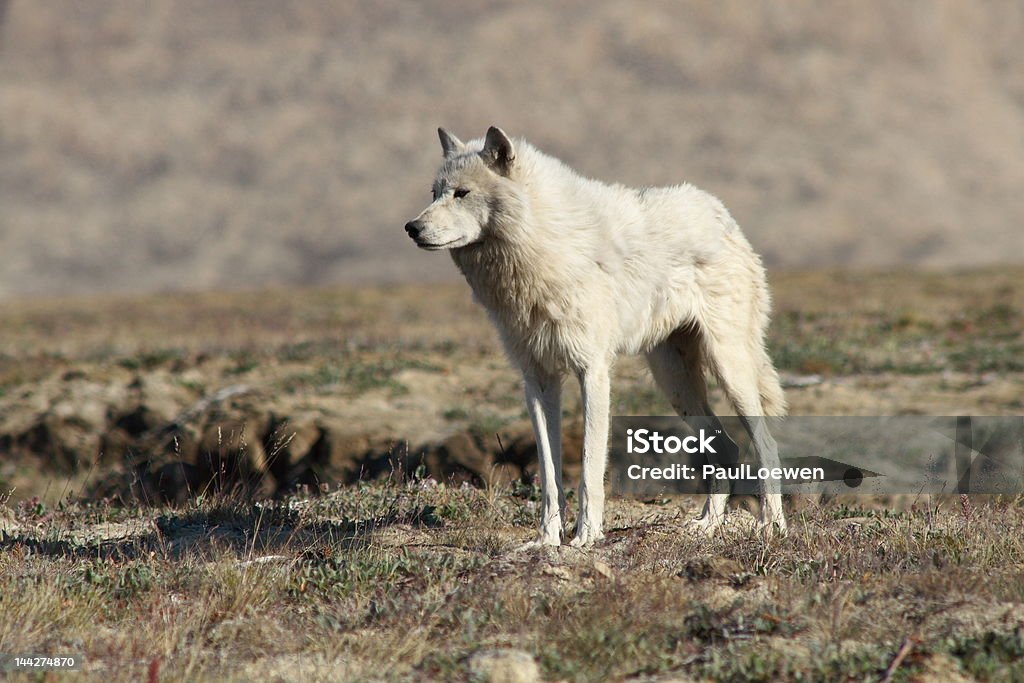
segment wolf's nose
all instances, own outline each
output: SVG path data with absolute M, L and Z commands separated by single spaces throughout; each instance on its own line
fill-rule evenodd
M 422 231 L 422 225 L 416 221 L 409 221 L 405 226 L 405 230 L 410 237 L 414 239 L 417 239 Z

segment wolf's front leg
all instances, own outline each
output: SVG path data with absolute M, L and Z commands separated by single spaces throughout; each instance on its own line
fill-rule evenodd
M 561 534 L 565 503 L 561 467 L 561 410 L 560 405 L 561 377 L 537 373 L 524 373 L 527 408 L 530 415 L 537 445 L 538 463 L 542 494 L 540 533 L 537 544 L 557 546 L 561 544 Z
M 584 418 L 583 472 L 579 489 L 580 495 L 580 511 L 576 526 L 576 534 L 570 544 L 575 547 L 587 546 L 603 537 L 604 483 L 608 445 L 608 429 L 610 394 L 610 369 L 608 363 L 594 364 L 580 373 L 581 390 Z

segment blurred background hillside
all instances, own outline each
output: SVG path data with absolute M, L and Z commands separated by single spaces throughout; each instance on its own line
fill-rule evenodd
M 479 136 L 493 122 L 562 158 L 587 175 L 641 186 L 691 181 L 722 197 L 772 268 L 906 266 L 944 268 L 1020 261 L 1024 248 L 1024 4 L 1013 2 L 616 2 L 406 2 L 282 3 L 268 0 L 0 2 L 0 297 L 455 278 L 449 259 L 413 249 L 401 226 L 425 205 L 439 152 L 434 128 L 443 124 L 464 138 Z

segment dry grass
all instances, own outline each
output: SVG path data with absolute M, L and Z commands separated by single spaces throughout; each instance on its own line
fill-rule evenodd
M 906 512 L 879 512 L 840 505 L 806 506 L 793 514 L 790 537 L 765 543 L 739 525 L 747 512 L 734 510 L 737 526 L 709 540 L 689 535 L 681 527 L 694 501 L 651 504 L 616 500 L 609 508 L 609 539 L 587 553 L 568 548 L 520 553 L 513 548 L 533 535 L 537 491 L 453 489 L 429 481 L 400 486 L 381 484 L 346 489 L 312 500 L 292 500 L 268 507 L 215 499 L 177 510 L 117 510 L 72 506 L 38 516 L 38 510 L 11 511 L 0 554 L 0 652 L 74 652 L 85 656 L 87 679 L 140 680 L 158 659 L 161 680 L 334 680 L 426 680 L 465 678 L 470 654 L 494 646 L 521 648 L 535 656 L 548 679 L 608 680 L 676 673 L 719 680 L 878 680 L 907 638 L 912 644 L 893 680 L 918 680 L 934 667 L 989 681 L 1021 676 L 1024 560 L 1024 510 L 1019 501 L 996 501 L 971 509 L 922 499 Z

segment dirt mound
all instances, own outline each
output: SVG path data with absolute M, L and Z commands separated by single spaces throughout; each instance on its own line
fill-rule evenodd
M 245 385 L 229 386 L 177 412 L 172 401 L 158 400 L 159 392 L 141 392 L 141 379 L 126 391 L 109 393 L 113 403 L 99 409 L 96 398 L 74 405 L 58 402 L 42 410 L 13 433 L 0 436 L 1 446 L 15 459 L 32 462 L 59 475 L 100 470 L 104 473 L 85 488 L 85 498 L 178 505 L 197 495 L 213 492 L 229 492 L 258 498 L 275 497 L 303 488 L 313 490 L 374 479 L 419 477 L 478 486 L 528 482 L 535 472 L 536 446 L 529 423 L 519 422 L 491 434 L 476 428 L 458 431 L 442 440 L 425 443 L 404 439 L 346 433 L 320 414 L 281 414 L 268 407 L 274 404 L 261 391 Z M 570 428 L 565 438 L 567 472 L 571 478 L 578 468 L 582 437 L 579 428 Z
M 530 482 L 536 470 L 536 446 L 529 424 L 517 424 L 493 436 L 474 430 L 457 432 L 443 441 L 410 446 L 409 440 L 343 436 L 319 420 L 255 414 L 230 416 L 220 412 L 199 421 L 202 426 L 169 424 L 135 438 L 116 430 L 103 436 L 107 443 L 116 442 L 125 449 L 123 464 L 87 488 L 86 498 L 179 504 L 206 492 L 229 492 L 257 498 L 278 497 L 297 490 L 318 490 L 375 479 L 429 478 L 453 484 L 466 483 L 476 486 L 507 485 L 517 481 Z M 566 456 L 569 476 L 578 471 L 581 434 L 569 432 L 566 439 Z

